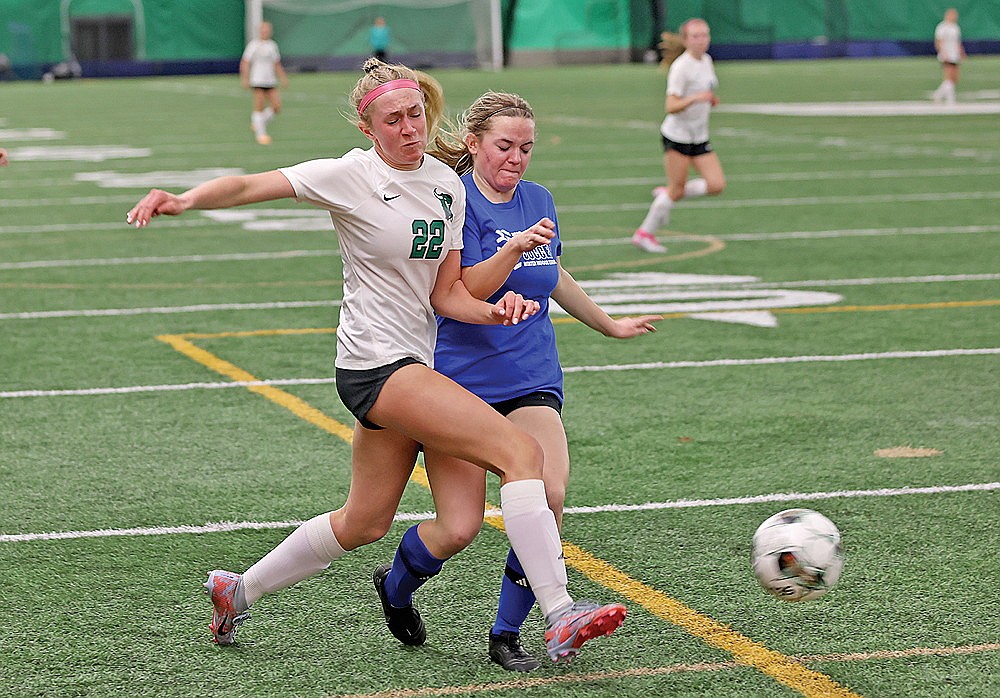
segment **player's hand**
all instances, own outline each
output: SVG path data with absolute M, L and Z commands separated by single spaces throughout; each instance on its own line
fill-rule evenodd
M 664 318 L 660 315 L 645 315 L 643 316 L 622 318 L 615 320 L 612 329 L 607 335 L 614 338 L 627 339 L 651 332 L 655 332 L 656 328 L 652 323 L 659 321 Z
M 7 166 L 9 161 L 6 149 L 0 148 L 0 166 Z
M 126 214 L 126 223 L 139 228 L 147 226 L 151 219 L 158 215 L 178 215 L 189 208 L 179 196 L 159 189 L 153 189 Z
M 494 304 L 492 312 L 498 324 L 502 324 L 506 326 L 513 325 L 539 312 L 540 304 L 536 301 L 528 299 L 512 291 L 508 291 L 501 299 Z
M 545 216 L 529 228 L 514 235 L 505 245 L 514 245 L 520 252 L 524 252 L 532 250 L 539 246 L 549 244 L 555 235 L 555 223 Z

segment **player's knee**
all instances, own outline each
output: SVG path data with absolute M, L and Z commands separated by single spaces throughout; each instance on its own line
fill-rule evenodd
M 440 547 L 444 557 L 450 557 L 460 552 L 470 545 L 482 527 L 482 521 L 480 518 L 477 522 L 469 521 L 455 526 L 451 526 L 440 532 L 437 542 Z
M 356 521 L 350 522 L 351 538 L 351 548 L 363 546 L 381 539 L 389 532 L 392 524 L 392 517 L 387 517 L 381 516 L 376 518 L 367 519 L 363 521 Z
M 706 179 L 707 189 L 707 195 L 720 195 L 725 189 L 726 185 L 726 181 L 724 177 L 720 176 L 718 177 L 710 178 Z
M 544 456 L 542 448 L 536 440 L 525 432 L 515 428 L 510 438 L 506 442 L 508 446 L 505 453 L 504 462 L 500 464 L 500 469 L 504 474 L 506 480 L 542 479 Z

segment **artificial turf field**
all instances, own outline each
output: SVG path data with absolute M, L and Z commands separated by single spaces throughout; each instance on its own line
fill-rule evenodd
M 363 136 L 341 116 L 355 74 L 294 74 L 269 147 L 256 146 L 248 126 L 249 98 L 233 76 L 0 84 L 0 142 L 12 157 L 0 180 L 0 692 L 12 696 L 577 696 L 1000 696 L 1000 596 L 997 585 L 1000 460 L 1000 256 L 997 58 L 973 57 L 963 67 L 959 107 L 926 109 L 941 75 L 933 59 L 717 63 L 722 104 L 712 118 L 712 141 L 729 178 L 722 197 L 681 202 L 674 210 L 663 256 L 639 252 L 627 242 L 663 178 L 659 137 L 665 76 L 653 66 L 619 65 L 480 72 L 436 71 L 454 114 L 485 89 L 518 91 L 536 107 L 538 144 L 527 176 L 551 189 L 559 209 L 565 265 L 611 313 L 663 312 L 658 333 L 621 343 L 555 316 L 568 393 L 564 414 L 574 462 L 563 533 L 572 595 L 626 603 L 630 616 L 614 637 L 589 643 L 575 662 L 514 676 L 489 663 L 485 649 L 507 544 L 493 524 L 418 595 L 430 638 L 422 649 L 403 648 L 386 631 L 370 580 L 372 568 L 390 558 L 403 531 L 433 508 L 418 473 L 404 495 L 398 522 L 385 539 L 341 558 L 325 573 L 259 601 L 232 649 L 209 641 L 210 605 L 199 586 L 209 568 L 244 570 L 306 518 L 341 505 L 349 484 L 351 422 L 331 383 L 341 275 L 335 234 L 319 212 L 287 200 L 214 215 L 195 211 L 136 232 L 123 215 L 151 185 L 179 191 L 221 172 L 254 172 L 365 146 Z M 770 513 L 793 506 L 816 508 L 840 526 L 848 558 L 839 586 L 819 601 L 788 605 L 757 587 L 748 562 L 751 533 Z M 526 647 L 541 656 L 543 624 L 536 610 L 523 631 Z M 799 116 L 788 113 L 788 103 L 824 103 L 847 114 Z

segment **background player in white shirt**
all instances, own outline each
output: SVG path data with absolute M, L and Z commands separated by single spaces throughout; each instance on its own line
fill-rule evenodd
M 276 113 L 280 112 L 281 102 L 278 88 L 279 80 L 282 87 L 288 86 L 287 75 L 283 67 L 278 46 L 272 38 L 273 29 L 269 22 L 262 22 L 258 29 L 258 38 L 250 41 L 246 47 L 240 62 L 240 75 L 243 86 L 253 91 L 253 110 L 251 118 L 251 125 L 258 143 L 264 145 L 272 143 L 267 131 L 267 126 Z
M 667 251 L 655 237 L 657 230 L 668 223 L 672 206 L 682 198 L 721 194 L 725 187 L 725 179 L 720 160 L 710 146 L 708 123 L 711 108 L 719 103 L 715 91 L 718 85 L 712 59 L 706 52 L 710 43 L 709 25 L 703 20 L 695 18 L 687 21 L 681 26 L 680 33 L 686 49 L 672 64 L 668 72 L 666 103 L 666 116 L 660 127 L 664 150 L 664 165 L 668 186 L 653 189 L 654 201 L 642 223 L 633 235 L 632 242 L 642 250 L 659 253 Z M 688 182 L 688 171 L 692 167 L 699 173 L 699 177 Z
M 604 634 L 599 627 L 607 613 L 626 614 L 622 604 L 580 609 L 568 594 L 566 571 L 555 518 L 548 508 L 542 477 L 543 451 L 536 440 L 459 384 L 432 369 L 436 334 L 435 313 L 471 324 L 515 324 L 539 311 L 539 304 L 510 291 L 494 304 L 473 298 L 460 279 L 466 190 L 455 171 L 425 153 L 428 137 L 435 131 L 445 104 L 440 86 L 428 76 L 370 58 L 349 99 L 358 114 L 357 125 L 374 147 L 258 174 L 216 178 L 177 196 L 154 188 L 126 216 L 127 223 L 143 228 L 158 214 L 177 215 L 188 209 L 217 209 L 290 197 L 328 210 L 336 228 L 343 259 L 345 290 L 337 336 L 336 383 L 341 400 L 357 419 L 352 439 L 352 477 L 346 504 L 305 522 L 242 575 L 214 569 L 205 584 L 215 608 L 210 628 L 217 643 L 229 646 L 252 604 L 266 593 L 284 589 L 323 570 L 346 552 L 379 539 L 388 532 L 420 448 L 469 461 L 501 477 L 500 500 L 505 529 L 547 619 L 554 641 L 547 647 L 554 660 L 576 650 L 585 640 Z
M 961 39 L 961 32 L 958 22 L 959 12 L 954 8 L 950 8 L 944 14 L 943 21 L 938 24 L 935 30 L 934 44 L 938 59 L 942 66 L 943 72 L 943 81 L 933 94 L 934 101 L 952 104 L 956 101 L 956 87 L 959 77 L 959 64 L 967 57 Z

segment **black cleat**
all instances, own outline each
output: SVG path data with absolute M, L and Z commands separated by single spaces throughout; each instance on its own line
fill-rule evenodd
M 521 646 L 519 633 L 505 631 L 498 634 L 490 633 L 489 642 L 489 656 L 492 661 L 508 671 L 523 672 L 529 672 L 539 667 L 540 663 Z
M 386 563 L 375 568 L 373 575 L 373 582 L 379 597 L 387 626 L 393 636 L 405 645 L 416 646 L 424 644 L 426 640 L 426 629 L 419 613 L 412 605 L 400 608 L 392 606 L 389 602 L 384 587 L 385 581 L 392 567 Z

